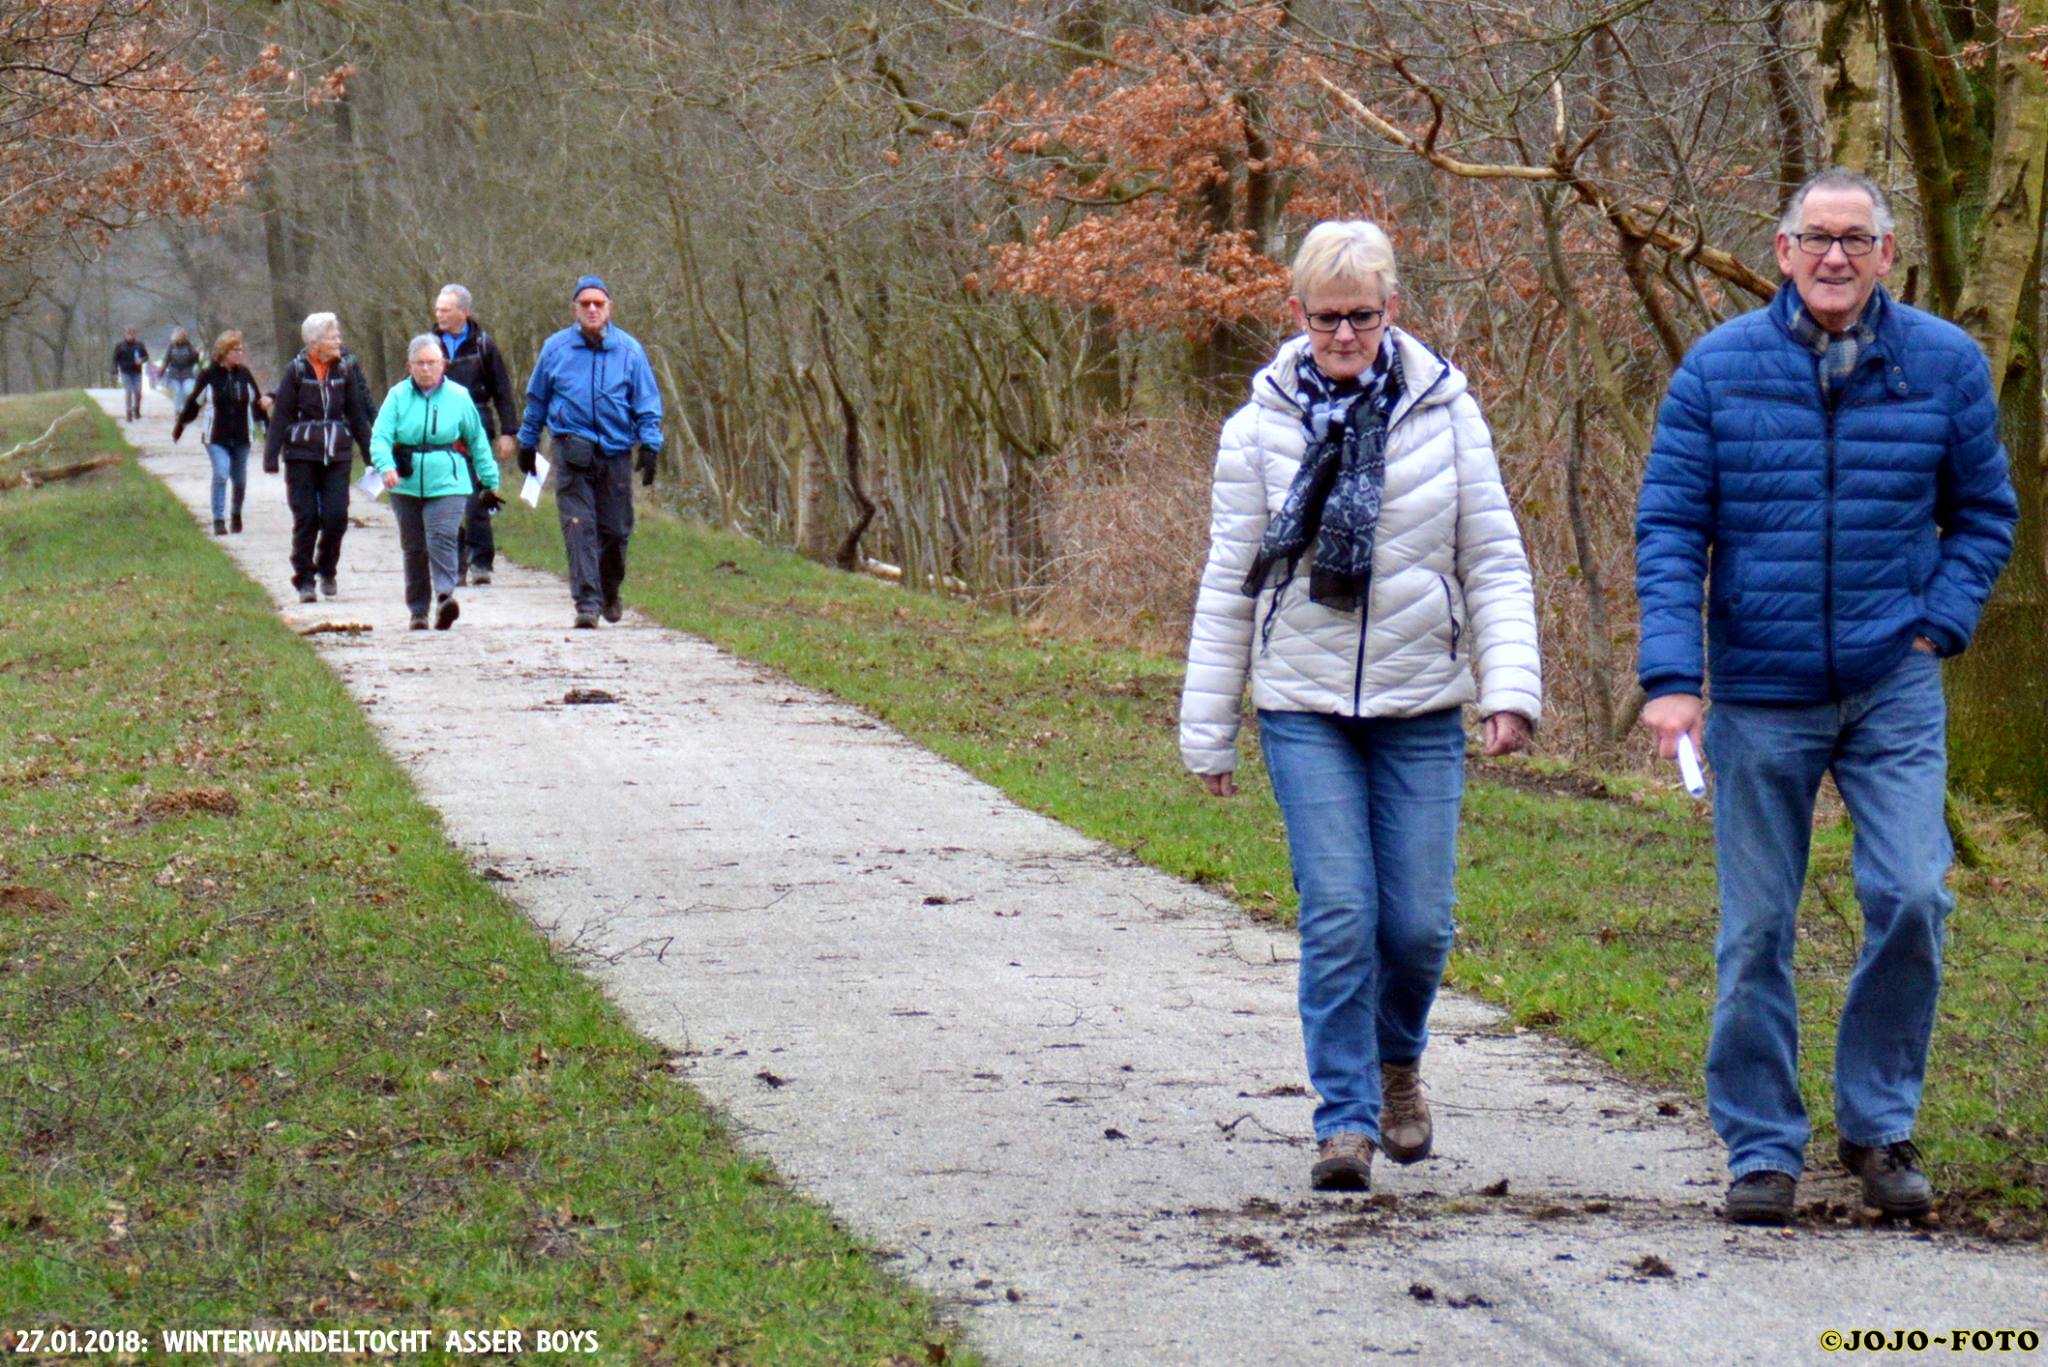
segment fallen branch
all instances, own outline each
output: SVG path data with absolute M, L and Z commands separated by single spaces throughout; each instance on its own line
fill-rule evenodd
M 299 629 L 298 634 L 302 636 L 310 636 L 320 634 L 362 634 L 374 630 L 370 624 L 351 622 L 321 622 Z
M 23 471 L 17 474 L 0 477 L 0 491 L 22 487 L 31 489 L 47 484 L 79 477 L 106 468 L 121 464 L 123 457 L 117 455 L 98 458 L 91 461 L 47 469 Z
M 88 411 L 84 405 L 77 405 L 58 416 L 40 436 L 21 442 L 0 455 L 0 464 L 22 457 L 37 454 L 48 445 L 63 425 Z

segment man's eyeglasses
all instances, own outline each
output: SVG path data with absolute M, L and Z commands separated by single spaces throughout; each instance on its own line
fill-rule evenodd
M 1793 234 L 1793 239 L 1805 254 L 1817 257 L 1825 257 L 1835 244 L 1839 244 L 1848 257 L 1861 257 L 1872 252 L 1880 240 L 1877 236 L 1860 232 L 1837 235 L 1815 232 Z
M 1383 309 L 1363 309 L 1346 312 L 1323 311 L 1308 313 L 1306 317 L 1309 330 L 1320 333 L 1335 333 L 1341 325 L 1348 322 L 1355 333 L 1363 333 L 1377 326 L 1386 314 Z

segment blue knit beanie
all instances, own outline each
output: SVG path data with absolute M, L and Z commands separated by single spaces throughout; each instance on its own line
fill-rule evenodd
M 595 274 L 585 274 L 578 279 L 572 292 L 572 301 L 584 291 L 588 289 L 594 288 L 602 292 L 609 298 L 609 290 L 603 279 Z

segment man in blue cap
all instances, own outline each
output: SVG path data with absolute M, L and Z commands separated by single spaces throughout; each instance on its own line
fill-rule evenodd
M 632 475 L 636 462 L 643 484 L 651 485 L 663 439 L 663 402 L 645 352 L 637 340 L 612 323 L 609 290 L 602 278 L 589 273 L 579 278 L 572 293 L 575 324 L 550 336 L 543 345 L 527 387 L 524 418 L 518 433 L 518 462 L 523 473 L 533 473 L 542 427 L 553 433 L 558 513 L 565 541 L 578 629 L 595 629 L 600 618 L 616 624 L 622 616 L 620 588 L 626 572 L 627 545 L 633 526 Z

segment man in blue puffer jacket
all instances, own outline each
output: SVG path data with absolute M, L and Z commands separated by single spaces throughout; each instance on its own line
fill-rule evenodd
M 545 340 L 527 387 L 524 418 L 517 435 L 519 467 L 530 475 L 543 426 L 553 433 L 558 513 L 565 541 L 578 628 L 596 628 L 600 616 L 615 624 L 622 616 L 620 587 L 626 572 L 627 545 L 633 526 L 631 447 L 639 445 L 637 468 L 645 485 L 652 483 L 662 442 L 663 402 L 645 351 L 637 340 L 612 323 L 609 289 L 598 275 L 584 275 L 571 294 L 576 322 Z
M 1729 1219 L 1779 1225 L 1790 1219 L 1810 1127 L 1799 1095 L 1793 953 L 1814 805 L 1822 776 L 1831 770 L 1855 825 L 1854 865 L 1866 939 L 1839 1021 L 1834 1104 L 1841 1161 L 1861 1181 L 1865 1203 L 1892 1216 L 1925 1214 L 1933 1194 L 1912 1139 L 1939 985 L 1952 849 L 1944 819 L 1946 723 L 1938 660 L 1964 651 L 2011 548 L 2017 512 L 1986 358 L 1968 335 L 1949 323 L 1894 300 L 1878 285 L 1895 258 L 1892 214 L 1880 188 L 1864 176 L 1830 168 L 1792 195 L 1775 241 L 1784 284 L 1772 304 L 1714 329 L 1687 354 L 1662 405 L 1636 522 L 1644 723 L 1669 759 L 1683 735 L 1703 746 L 1716 775 L 1715 816 L 1721 918 L 1717 949 L 1719 987 L 1707 1065 L 1709 1113 L 1730 1154 Z M 1714 708 L 1705 716 L 1701 698 L 1710 660 Z

